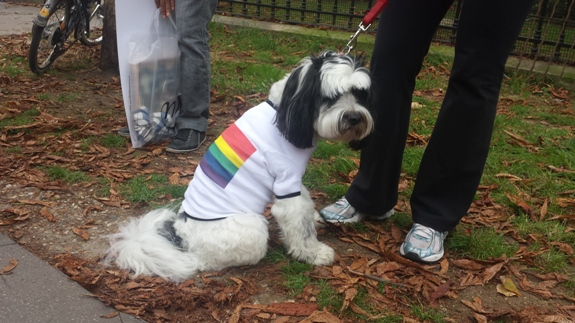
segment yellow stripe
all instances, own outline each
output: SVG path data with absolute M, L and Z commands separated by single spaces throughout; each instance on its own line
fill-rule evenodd
M 215 143 L 220 150 L 236 167 L 240 168 L 243 164 L 244 162 L 235 152 L 221 136 L 215 140 Z

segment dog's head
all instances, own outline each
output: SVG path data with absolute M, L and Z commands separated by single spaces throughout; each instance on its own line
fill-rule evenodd
M 347 55 L 327 51 L 316 57 L 308 57 L 302 60 L 294 70 L 272 86 L 269 98 L 277 110 L 276 123 L 279 130 L 288 141 L 298 148 L 308 148 L 312 146 L 313 139 L 316 134 L 324 139 L 335 140 L 352 143 L 361 140 L 370 134 L 373 128 L 373 119 L 368 109 L 368 100 L 371 82 L 368 70 L 364 66 L 364 59 L 355 59 Z

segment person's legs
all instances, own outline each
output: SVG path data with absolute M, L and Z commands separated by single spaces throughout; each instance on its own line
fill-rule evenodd
M 181 71 L 180 84 L 181 99 L 182 105 L 181 113 L 175 122 L 178 130 L 178 134 L 168 147 L 167 151 L 182 152 L 194 150 L 205 138 L 208 123 L 211 83 L 211 73 L 209 39 L 208 24 L 212 18 L 217 6 L 217 0 L 197 0 L 193 1 L 179 0 L 176 4 L 175 12 L 179 38 L 178 42 L 181 53 L 180 66 Z M 188 131 L 190 128 L 193 132 Z
M 446 94 L 435 126 L 422 160 L 411 200 L 413 221 L 439 231 L 448 231 L 454 228 L 467 211 L 474 197 L 481 178 L 489 149 L 500 88 L 507 59 L 531 7 L 532 1 L 526 0 L 466 0 L 463 4 L 461 17 L 457 33 L 454 62 Z
M 372 93 L 371 103 L 375 112 L 375 128 L 368 144 L 361 152 L 361 160 L 358 173 L 346 195 L 347 200 L 359 211 L 367 214 L 378 215 L 386 213 L 396 205 L 398 197 L 398 186 L 401 169 L 402 158 L 408 131 L 412 97 L 416 77 L 420 71 L 423 60 L 428 51 L 435 30 L 451 4 L 452 0 L 431 1 L 409 0 L 391 0 L 389 4 L 383 11 L 380 17 L 371 63 Z
M 411 199 L 411 205 L 414 224 L 399 250 L 402 255 L 415 261 L 432 262 L 442 259 L 444 252 L 443 243 L 448 231 L 455 227 L 469 208 L 480 181 L 488 153 L 496 111 L 498 98 L 506 62 L 533 1 L 519 0 L 501 1 L 493 0 L 466 0 L 463 5 L 461 18 L 457 34 L 454 63 L 450 77 L 448 88 L 435 126 L 422 160 Z

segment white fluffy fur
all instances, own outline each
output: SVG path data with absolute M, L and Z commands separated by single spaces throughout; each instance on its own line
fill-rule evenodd
M 257 264 L 266 255 L 268 236 L 268 223 L 263 215 L 242 213 L 214 221 L 200 221 L 187 218 L 169 209 L 160 209 L 149 212 L 141 218 L 133 219 L 120 228 L 119 232 L 109 236 L 111 245 L 104 260 L 107 264 L 115 263 L 119 268 L 130 270 L 135 275 L 156 275 L 180 283 L 201 271 L 214 271 L 233 266 Z M 362 139 L 372 131 L 373 121 L 368 110 L 360 104 L 352 93 L 351 89 L 368 90 L 370 85 L 369 75 L 363 67 L 355 66 L 351 59 L 342 59 L 339 54 L 328 53 L 321 69 L 321 93 L 305 93 L 312 98 L 302 102 L 310 102 L 316 97 L 329 98 L 313 108 L 320 112 L 316 120 L 294 121 L 293 126 L 311 129 L 320 137 L 348 142 Z M 334 250 L 317 239 L 315 225 L 320 217 L 307 190 L 303 186 L 300 196 L 274 200 L 271 211 L 281 230 L 281 238 L 289 254 L 301 261 L 316 265 L 330 265 L 334 260 Z M 300 75 L 297 85 L 297 91 L 305 91 L 304 81 L 318 80 L 310 74 L 318 72 L 311 67 L 312 59 L 304 59 L 298 67 Z M 268 98 L 276 105 L 281 102 L 289 75 L 273 85 Z M 166 223 L 174 229 L 175 233 L 181 240 L 181 248 L 167 239 Z M 299 117 L 299 112 L 285 119 Z M 326 103 L 336 98 L 336 103 Z M 286 136 L 287 141 L 293 142 Z
M 243 214 L 216 221 L 195 221 L 178 216 L 173 210 L 164 208 L 152 211 L 140 218 L 134 219 L 121 228 L 120 232 L 109 236 L 111 243 L 105 262 L 109 264 L 114 261 L 119 268 L 132 271 L 134 276 L 143 275 L 156 275 L 175 282 L 181 282 L 201 271 L 220 270 L 229 266 L 250 265 L 258 263 L 265 255 L 267 250 L 268 230 L 267 220 L 261 214 Z M 166 221 L 175 221 L 174 226 L 178 235 L 182 237 L 184 250 L 179 249 L 165 238 L 158 234 Z

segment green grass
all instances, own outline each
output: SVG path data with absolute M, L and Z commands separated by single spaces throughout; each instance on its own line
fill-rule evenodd
M 81 182 L 88 181 L 87 175 L 81 172 L 77 171 L 72 171 L 66 168 L 58 166 L 45 167 L 45 171 L 51 180 L 61 180 L 67 183 L 76 183 Z
M 463 232 L 457 231 L 448 238 L 445 243 L 447 248 L 458 253 L 462 256 L 470 257 L 475 259 L 484 260 L 494 258 L 498 258 L 504 255 L 510 257 L 514 255 L 518 248 L 514 243 L 510 242 L 501 234 L 490 228 L 478 228 L 470 230 L 469 235 Z
M 562 252 L 552 248 L 552 249 L 537 256 L 535 260 L 536 264 L 546 271 L 549 272 L 560 272 L 567 268 L 570 264 L 569 260 L 569 256 Z
M 235 96 L 246 96 L 257 93 L 267 93 L 271 84 L 281 78 L 304 57 L 311 54 L 316 54 L 324 50 L 337 50 L 343 47 L 341 40 L 324 38 L 316 36 L 268 31 L 264 32 L 253 28 L 226 26 L 212 22 L 209 27 L 212 35 L 210 45 L 213 54 L 211 58 L 212 68 L 212 87 L 227 100 L 233 100 Z M 368 45 L 360 44 L 357 48 L 358 52 L 364 52 L 370 49 Z M 250 103 L 256 104 L 260 102 L 254 101 Z
M 299 295 L 308 284 L 312 281 L 308 274 L 313 266 L 309 264 L 289 259 L 287 264 L 281 268 L 284 280 L 284 284 L 289 290 L 291 296 Z
M 103 136 L 105 137 L 100 138 L 100 141 L 101 145 L 107 148 L 120 148 L 125 146 L 126 144 L 127 138 L 125 138 L 119 135 L 113 134 L 107 134 Z
M 287 259 L 288 259 L 285 248 L 282 246 L 277 246 L 271 250 L 269 250 L 263 260 L 264 261 L 268 263 L 273 263 L 271 264 L 279 263 Z
M 150 203 L 168 195 L 173 198 L 182 198 L 187 188 L 185 185 L 170 185 L 167 176 L 156 174 L 153 175 L 144 177 L 145 176 L 139 176 L 129 180 L 126 184 L 120 186 L 119 190 L 122 195 L 127 201 L 139 203 Z
M 24 111 L 17 115 L 11 118 L 8 118 L 0 120 L 0 129 L 7 126 L 19 126 L 31 124 L 35 121 L 33 117 L 40 115 L 40 112 L 36 109 L 30 109 L 25 111 Z
M 320 310 L 326 308 L 335 311 L 339 310 L 343 304 L 343 296 L 337 293 L 334 287 L 331 286 L 327 280 L 322 279 L 314 283 L 319 289 L 319 293 L 316 296 L 318 306 Z
M 411 309 L 411 313 L 422 322 L 428 322 L 441 323 L 446 322 L 445 317 L 443 313 L 436 309 L 430 309 L 425 306 L 421 305 L 412 305 Z

